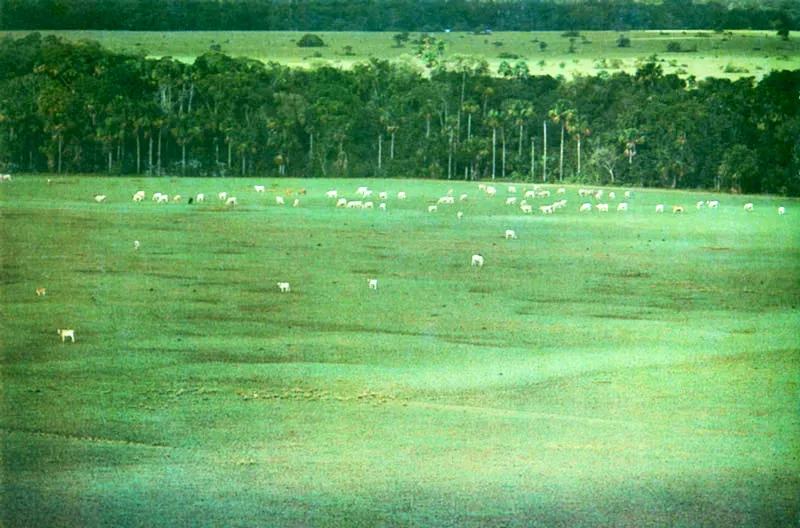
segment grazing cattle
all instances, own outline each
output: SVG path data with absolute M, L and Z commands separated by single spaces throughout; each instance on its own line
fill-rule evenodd
M 554 209 L 552 205 L 543 205 L 539 207 L 540 211 L 545 214 L 552 214 L 554 213 Z
M 673 205 L 672 209 L 672 213 L 674 214 L 679 213 L 684 213 L 685 211 L 684 207 L 680 205 Z
M 346 207 L 348 202 L 346 198 L 339 198 L 336 203 L 336 207 Z
M 385 211 L 387 210 L 387 205 L 385 202 L 381 202 L 378 207 L 380 210 Z
M 329 198 L 337 198 L 338 196 L 338 191 L 336 190 L 330 190 L 326 192 L 326 197 Z
M 348 201 L 346 205 L 347 208 L 363 208 L 363 202 L 361 201 Z
M 614 200 L 615 198 L 615 193 L 614 191 L 610 191 L 608 195 L 609 200 Z
M 40 287 L 35 289 L 35 292 L 37 296 L 45 296 L 46 294 L 46 290 L 44 287 Z
M 540 190 L 542 191 L 538 191 L 536 195 L 538 197 L 549 197 L 551 194 L 549 190 Z
M 179 202 L 181 200 L 182 196 L 178 194 L 179 195 L 175 195 L 172 200 L 174 202 Z
M 604 191 L 601 189 L 602 190 L 598 190 L 595 194 L 594 197 L 596 200 L 600 200 L 603 196 L 604 195 Z
M 438 199 L 437 203 L 440 204 L 453 204 L 455 199 L 451 196 L 443 196 Z
M 564 194 L 566 193 L 566 189 L 562 187 L 557 190 L 557 194 Z
M 478 254 L 474 254 L 473 256 L 472 254 L 471 265 L 473 267 L 482 267 L 484 264 L 484 258 L 482 255 Z
M 513 239 L 517 239 L 517 236 L 514 230 L 510 229 L 506 229 L 508 230 L 505 230 L 505 238 L 506 240 Z
M 225 206 L 236 206 L 238 203 L 237 198 L 234 196 L 232 196 L 227 198 Z
M 105 196 L 107 195 L 97 194 L 99 195 L 94 195 L 94 199 L 97 203 L 101 203 L 105 201 L 107 197 Z
M 524 214 L 531 214 L 533 210 L 532 206 L 527 204 L 523 204 L 519 206 L 521 210 Z
M 463 201 L 467 199 L 468 197 L 469 196 L 465 193 L 464 193 L 460 195 L 459 200 L 459 201 Z
M 511 205 L 515 205 L 517 200 L 516 197 L 510 197 L 505 200 L 505 204 L 511 206 Z
M 785 215 L 785 207 L 783 206 L 779 206 L 778 210 L 778 214 L 781 215 Z
M 134 249 L 137 250 L 140 248 L 140 241 L 138 240 L 134 240 Z
M 167 203 L 169 202 L 169 196 L 165 194 L 161 194 L 158 199 L 156 204 Z
M 606 203 L 600 203 L 596 205 L 596 208 L 598 212 L 608 212 L 609 208 L 609 205 Z
M 288 282 L 278 282 L 277 285 L 279 287 L 279 291 L 283 293 L 287 293 L 291 291 L 290 283 Z
M 527 190 L 524 194 L 524 198 L 535 198 L 536 196 L 536 190 Z
M 265 191 L 265 186 L 263 185 L 254 185 L 254 188 L 255 192 L 260 193 L 264 193 Z
M 432 206 L 428 206 L 428 211 L 429 213 L 433 213 L 437 212 L 438 208 L 436 205 L 430 205 Z
M 655 208 L 655 212 L 658 213 L 663 213 L 664 211 L 664 204 L 657 204 Z
M 582 204 L 579 209 L 579 212 L 588 212 L 592 210 L 592 206 L 591 203 L 587 203 L 589 202 Z
M 497 191 L 496 192 L 496 188 L 493 186 L 487 186 L 485 190 L 486 194 L 489 196 L 495 196 Z
M 459 211 L 458 211 L 456 215 L 458 220 L 461 220 L 463 217 L 463 212 Z
M 379 199 L 383 200 L 387 200 L 388 198 L 388 193 L 385 191 L 381 191 L 383 192 L 379 192 Z
M 515 186 L 508 186 L 508 188 L 507 192 L 510 194 L 516 194 L 517 190 Z
M 711 200 L 713 201 L 707 201 L 706 203 L 709 208 L 717 208 L 719 205 L 719 201 L 715 200 Z
M 227 192 L 223 192 L 225 191 L 218 193 L 218 197 L 220 201 L 226 201 L 227 199 Z
M 1 174 L 0 177 L 0 181 L 11 181 L 11 175 L 9 174 Z
M 284 205 L 284 200 L 282 196 L 276 196 L 275 199 L 277 205 Z
M 378 289 L 378 283 L 377 279 L 367 279 L 369 289 L 376 290 Z
M 196 196 L 195 201 L 198 203 L 204 202 L 205 197 L 203 193 L 198 193 Z
M 752 203 L 746 203 L 744 206 L 744 211 L 747 212 L 753 212 L 754 210 L 754 204 Z
M 702 208 L 705 204 L 706 203 L 702 200 L 701 200 L 696 203 L 696 207 L 698 210 Z
M 405 200 L 407 197 L 406 193 L 404 191 L 400 191 L 399 193 L 398 191 L 397 198 L 400 200 Z
M 298 207 L 300 203 L 300 201 L 299 199 L 295 199 L 293 202 L 292 206 L 294 207 Z
M 625 191 L 624 193 L 624 197 L 627 198 L 631 198 L 632 194 L 631 191 Z
M 64 342 L 67 337 L 71 338 L 71 339 L 74 344 L 75 340 L 75 333 L 74 329 L 59 329 L 58 328 L 57 333 L 61 338 L 62 342 Z
M 617 207 L 617 211 L 627 211 L 628 209 L 628 203 L 626 202 L 620 202 Z
M 134 195 L 133 196 L 132 201 L 136 203 L 140 203 L 143 201 L 144 197 L 140 195 L 138 193 Z
M 157 201 L 161 198 L 162 194 L 163 193 L 157 192 L 152 195 L 152 201 Z
M 374 203 L 371 201 L 367 201 L 363 203 L 363 208 L 366 209 L 370 209 L 374 208 Z
M 356 195 L 360 196 L 365 197 L 368 191 L 368 187 L 364 186 L 360 186 L 356 191 Z

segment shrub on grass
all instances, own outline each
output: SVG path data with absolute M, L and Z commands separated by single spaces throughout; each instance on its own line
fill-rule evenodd
M 306 34 L 297 41 L 297 47 L 324 47 L 325 45 L 324 41 L 318 36 L 314 34 Z

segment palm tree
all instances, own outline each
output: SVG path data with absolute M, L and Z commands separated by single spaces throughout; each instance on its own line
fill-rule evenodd
M 496 176 L 496 136 L 497 128 L 501 126 L 502 122 L 502 113 L 495 110 L 489 110 L 487 115 L 488 115 L 487 123 L 492 129 L 492 180 L 495 180 Z
M 581 173 L 581 150 L 582 138 L 590 135 L 591 131 L 586 120 L 582 117 L 576 115 L 572 120 L 567 123 L 567 129 L 570 134 L 572 134 L 577 143 L 577 172 L 579 176 Z
M 563 182 L 564 141 L 566 124 L 569 120 L 574 117 L 575 111 L 568 106 L 568 102 L 564 100 L 558 100 L 555 105 L 548 113 L 549 116 L 555 124 L 561 123 L 560 157 L 559 170 L 559 180 Z

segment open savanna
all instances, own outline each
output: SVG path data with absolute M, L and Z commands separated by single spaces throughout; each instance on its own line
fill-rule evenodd
M 0 186 L 2 253 L 2 525 L 13 526 L 790 526 L 800 515 L 798 381 L 800 374 L 800 201 L 634 188 L 628 213 L 580 214 L 577 187 L 567 187 L 567 207 L 551 215 L 526 215 L 505 203 L 506 186 L 490 199 L 473 183 L 407 180 L 101 178 L 17 176 Z M 386 211 L 339 209 L 324 195 L 330 188 L 351 199 L 360 184 L 389 193 Z M 457 202 L 429 214 L 426 207 L 452 187 Z M 655 214 L 655 203 L 686 205 L 685 215 Z M 156 191 L 185 197 L 178 203 L 156 205 L 149 196 Z M 215 197 L 221 190 L 237 197 L 240 205 L 226 208 Z M 61 343 L 57 328 L 75 329 L 76 342 Z M 721 201 L 717 210 L 694 208 L 698 199 Z M 186 197 L 205 192 L 207 203 L 187 205 Z M 469 266 L 474 252 L 486 257 L 483 269 Z M 284 207 L 274 203 L 288 188 L 295 191 Z M 300 187 L 308 190 L 296 208 L 290 205 Z M 148 193 L 141 205 L 130 201 L 140 188 Z M 292 292 L 279 293 L 278 281 L 290 281 Z M 518 239 L 505 240 L 504 230 L 515 229 Z M 368 278 L 378 278 L 378 291 L 368 289 Z M 266 184 L 267 193 L 255 193 L 252 184 Z
M 445 42 L 444 59 L 460 54 L 485 58 L 493 74 L 503 60 L 513 63 L 524 58 L 532 75 L 594 75 L 602 70 L 635 72 L 638 59 L 657 55 L 662 59 L 665 73 L 676 73 L 682 76 L 736 78 L 747 76 L 759 78 L 772 70 L 794 70 L 800 68 L 800 39 L 783 40 L 773 32 L 762 30 L 724 32 L 671 30 L 667 31 L 633 31 L 624 33 L 631 41 L 631 47 L 617 47 L 618 32 L 583 31 L 573 39 L 573 52 L 570 40 L 563 32 L 496 32 L 492 34 L 450 33 L 439 32 L 431 35 Z M 393 32 L 316 32 L 327 45 L 322 48 L 301 48 L 295 44 L 305 32 L 219 32 L 41 31 L 71 40 L 92 39 L 113 50 L 159 57 L 170 56 L 190 64 L 198 56 L 217 46 L 226 54 L 295 66 L 310 67 L 324 64 L 345 67 L 374 58 L 405 62 L 423 68 L 422 63 L 414 57 L 415 46 L 410 42 L 401 47 L 396 46 Z M 692 52 L 666 52 L 669 42 L 675 42 L 684 50 L 696 49 Z M 0 36 L 22 37 L 28 32 L 0 32 Z M 410 33 L 411 41 L 418 37 L 419 33 Z M 540 47 L 541 41 L 547 44 L 543 51 Z

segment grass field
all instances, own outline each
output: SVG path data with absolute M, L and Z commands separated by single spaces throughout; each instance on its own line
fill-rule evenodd
M 631 48 L 617 48 L 618 32 L 583 31 L 582 38 L 574 38 L 574 52 L 570 52 L 570 39 L 562 36 L 562 32 L 497 32 L 491 35 L 476 35 L 469 33 L 435 33 L 435 37 L 446 43 L 446 57 L 461 54 L 487 58 L 492 73 L 496 72 L 501 60 L 507 60 L 512 64 L 517 60 L 512 58 L 502 59 L 501 54 L 513 55 L 525 59 L 533 75 L 594 75 L 602 70 L 635 72 L 637 59 L 657 54 L 664 62 L 664 73 L 676 73 L 682 76 L 736 78 L 747 76 L 759 78 L 773 70 L 794 70 L 800 68 L 800 40 L 794 37 L 786 42 L 770 31 L 740 31 L 721 33 L 709 31 L 636 31 L 625 33 L 631 40 Z M 295 66 L 310 66 L 328 64 L 346 67 L 373 57 L 422 65 L 413 55 L 415 46 L 395 47 L 394 33 L 366 32 L 317 32 L 327 44 L 325 48 L 299 48 L 295 42 L 305 33 L 299 32 L 136 32 L 114 31 L 44 31 L 43 34 L 55 34 L 70 40 L 93 39 L 112 50 L 142 53 L 155 57 L 171 56 L 186 62 L 193 62 L 196 57 L 217 45 L 228 55 L 249 57 Z M 677 42 L 683 50 L 697 49 L 693 52 L 667 53 L 668 42 Z M 0 32 L 0 36 L 21 37 L 26 32 Z M 548 44 L 544 50 L 540 50 L 540 41 Z M 351 46 L 351 54 L 345 54 L 345 46 Z
M 800 369 L 800 204 L 798 200 L 634 189 L 628 213 L 579 214 L 577 188 L 567 188 L 568 207 L 551 216 L 525 214 L 503 204 L 505 185 L 494 199 L 477 192 L 477 184 L 396 180 L 279 180 L 58 177 L 17 177 L 0 185 L 2 260 L 2 520 L 4 526 L 791 526 L 800 516 L 800 416 L 798 412 Z M 361 184 L 389 193 L 388 211 L 335 209 L 324 193 L 332 188 L 349 197 Z M 198 205 L 149 202 L 154 191 L 216 197 Z M 429 215 L 425 206 L 450 188 L 471 198 Z M 275 205 L 275 194 L 307 187 L 298 208 Z M 658 203 L 687 205 L 686 215 L 655 214 Z M 240 199 L 236 209 L 220 206 L 215 194 L 224 190 Z M 56 328 L 75 328 L 77 342 L 60 342 Z M 697 199 L 720 199 L 719 210 L 695 209 Z M 470 268 L 470 255 L 479 252 L 487 259 L 484 268 Z M 149 193 L 145 204 L 130 203 L 139 188 Z M 276 282 L 291 281 L 292 293 L 280 294 Z M 507 228 L 516 229 L 518 240 L 503 239 Z M 378 278 L 379 290 L 368 290 L 367 278 Z M 267 193 L 254 193 L 253 183 L 267 184 Z M 741 210 L 746 200 L 755 202 L 753 214 Z M 109 196 L 102 205 L 91 199 L 98 192 Z

